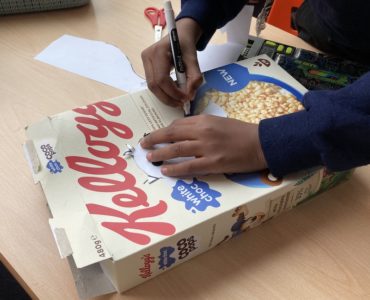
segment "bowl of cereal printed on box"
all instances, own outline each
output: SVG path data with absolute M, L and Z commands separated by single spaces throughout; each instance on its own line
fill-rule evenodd
M 250 123 L 258 124 L 263 119 L 281 116 L 282 115 L 299 111 L 305 109 L 297 97 L 287 90 L 274 83 L 256 80 L 251 80 L 243 89 L 233 92 L 223 92 L 213 88 L 209 89 L 203 93 L 201 97 L 197 99 L 197 102 L 194 108 L 194 114 L 214 114 L 236 119 Z

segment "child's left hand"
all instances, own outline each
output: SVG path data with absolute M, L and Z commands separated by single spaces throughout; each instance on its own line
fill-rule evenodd
M 267 164 L 260 144 L 258 132 L 258 125 L 247 123 L 233 119 L 208 115 L 200 115 L 177 120 L 167 127 L 159 129 L 146 136 L 141 142 L 141 146 L 146 149 L 151 149 L 155 144 L 169 143 L 173 143 L 165 147 L 151 151 L 147 154 L 147 159 L 152 162 L 163 161 L 178 157 L 195 157 L 195 159 L 187 160 L 176 164 L 164 165 L 161 170 L 163 175 L 176 177 L 211 174 L 249 172 L 261 170 L 267 168 Z

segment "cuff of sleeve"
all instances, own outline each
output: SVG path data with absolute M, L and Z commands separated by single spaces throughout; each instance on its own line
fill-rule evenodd
M 271 173 L 277 177 L 281 177 L 290 173 L 316 166 L 321 165 L 320 153 L 315 147 L 311 139 L 311 133 L 312 129 L 309 125 L 309 111 L 301 111 L 299 112 L 290 114 L 274 118 L 266 119 L 261 121 L 259 127 L 259 136 L 263 152 Z
M 177 16 L 176 20 L 184 18 L 190 18 L 194 20 L 199 24 L 203 31 L 202 35 L 196 45 L 197 50 L 202 50 L 204 49 L 215 32 L 217 28 L 217 19 L 212 11 L 212 6 L 206 1 L 188 1 L 183 4 L 180 14 Z

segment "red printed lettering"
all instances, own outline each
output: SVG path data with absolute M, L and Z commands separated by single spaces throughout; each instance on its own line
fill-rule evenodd
M 146 254 L 141 257 L 144 261 L 144 266 L 139 269 L 140 273 L 139 276 L 143 278 L 147 278 L 151 276 L 152 274 L 151 268 L 151 264 L 155 262 L 155 257 L 150 255 L 151 254 Z
M 167 205 L 164 201 L 160 201 L 157 205 L 147 208 L 137 210 L 129 215 L 117 210 L 97 204 L 88 204 L 87 207 L 90 213 L 100 215 L 104 215 L 117 217 L 123 219 L 128 222 L 103 222 L 101 226 L 108 228 L 126 238 L 138 244 L 144 245 L 150 243 L 150 238 L 146 235 L 126 230 L 135 229 L 143 231 L 147 231 L 168 236 L 175 233 L 175 227 L 171 224 L 163 222 L 138 222 L 138 220 L 161 215 L 167 210 Z
M 76 128 L 81 131 L 85 138 L 89 153 L 96 157 L 97 159 L 80 156 L 70 156 L 66 157 L 67 164 L 71 169 L 89 176 L 83 176 L 78 179 L 78 183 L 84 188 L 93 192 L 108 193 L 117 193 L 111 197 L 111 202 L 121 208 L 135 208 L 141 206 L 145 208 L 137 209 L 129 214 L 117 209 L 98 204 L 86 204 L 88 210 L 90 214 L 101 215 L 115 217 L 122 219 L 124 221 L 108 221 L 100 223 L 102 226 L 137 244 L 144 245 L 150 243 L 151 239 L 149 233 L 153 233 L 168 236 L 174 234 L 176 229 L 172 224 L 165 222 L 146 221 L 146 219 L 162 215 L 167 211 L 167 203 L 160 199 L 156 205 L 150 206 L 147 195 L 143 190 L 136 186 L 136 180 L 134 176 L 126 171 L 127 163 L 125 159 L 120 156 L 120 149 L 114 144 L 105 140 L 98 140 L 106 138 L 109 134 L 113 134 L 122 139 L 130 139 L 133 135 L 132 130 L 127 126 L 121 123 L 110 121 L 98 114 L 97 109 L 111 116 L 119 117 L 121 114 L 121 109 L 112 103 L 106 102 L 100 102 L 83 108 L 78 108 L 73 111 L 84 116 L 78 116 L 74 119 L 77 123 Z M 107 178 L 108 175 L 115 175 L 114 178 Z M 106 162 L 98 159 L 110 159 Z M 140 232 L 132 232 L 133 229 Z

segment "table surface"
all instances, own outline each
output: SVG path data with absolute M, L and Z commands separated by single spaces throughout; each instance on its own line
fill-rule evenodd
M 33 298 L 48 299 L 79 299 L 67 261 L 60 258 L 48 224 L 49 214 L 41 187 L 33 183 L 30 171 L 23 155 L 22 144 L 25 140 L 24 127 L 40 120 L 45 116 L 52 115 L 79 106 L 121 95 L 122 91 L 34 60 L 35 56 L 53 41 L 66 34 L 107 42 L 117 46 L 128 56 L 137 74 L 144 75 L 140 52 L 153 42 L 153 31 L 142 12 L 146 6 L 162 6 L 161 0 L 94 0 L 90 5 L 74 9 L 41 13 L 0 17 L 0 101 L 1 163 L 0 256 L 1 260 Z M 217 248 L 195 258 L 121 295 L 111 294 L 97 299 L 305 299 L 370 299 L 370 167 L 358 168 L 349 181 Z M 270 26 L 261 36 L 303 47 L 310 47 L 295 37 Z M 179 1 L 173 1 L 175 11 L 179 12 Z M 213 42 L 221 42 L 224 38 L 220 33 Z

